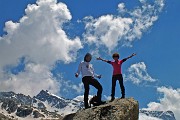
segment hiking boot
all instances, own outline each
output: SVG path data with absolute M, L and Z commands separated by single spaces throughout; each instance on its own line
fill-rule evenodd
M 91 108 L 89 105 L 84 107 L 86 108 L 85 109 Z
M 102 105 L 106 103 L 106 101 L 101 101 L 97 103 L 96 106 Z
M 100 103 L 101 105 L 106 103 L 106 101 L 101 101 Z
M 124 99 L 125 97 L 125 95 L 122 95 L 121 99 Z

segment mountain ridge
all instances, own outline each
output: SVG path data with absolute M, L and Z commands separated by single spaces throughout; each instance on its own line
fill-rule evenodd
M 9 92 L 0 92 L 0 97 L 1 113 L 8 116 L 10 115 L 10 118 L 15 118 L 31 116 L 33 118 L 62 118 L 63 115 L 70 114 L 64 111 L 75 112 L 78 110 L 83 106 L 83 102 L 75 100 L 66 99 L 62 97 L 60 97 L 50 93 L 47 91 L 42 90 L 39 94 L 33 97 L 30 97 L 28 94 L 27 96 L 20 93 L 17 94 L 11 91 Z M 70 107 L 71 109 L 68 108 Z

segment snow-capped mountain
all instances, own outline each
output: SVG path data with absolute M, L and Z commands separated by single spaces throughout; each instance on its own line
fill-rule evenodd
M 39 100 L 43 102 L 43 103 L 46 107 L 48 111 L 55 111 L 61 115 L 63 116 L 68 114 L 73 113 L 82 108 L 83 107 L 83 103 L 82 101 L 73 99 L 73 100 L 66 99 L 62 97 L 60 97 L 50 93 L 47 91 L 42 90 L 38 95 L 34 97 L 34 98 Z
M 42 90 L 37 96 L 32 97 L 21 94 L 17 94 L 13 92 L 0 92 L 0 107 L 1 105 L 0 113 L 1 113 L 7 116 L 11 116 L 13 118 L 28 118 L 26 117 L 33 118 L 60 118 L 60 117 L 70 113 L 73 113 L 82 108 L 84 102 L 76 100 L 71 100 L 56 96 L 57 95 L 52 94 L 47 91 Z
M 173 112 L 171 111 L 152 111 L 144 110 L 140 110 L 139 112 L 141 117 L 140 120 L 143 119 L 143 120 L 146 119 L 145 116 L 149 117 L 150 118 L 152 119 L 150 120 L 176 120 Z M 143 118 L 144 116 L 144 119 Z

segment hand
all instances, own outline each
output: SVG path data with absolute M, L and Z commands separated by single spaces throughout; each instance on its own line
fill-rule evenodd
M 136 53 L 134 53 L 130 56 L 132 57 L 136 55 Z
M 99 75 L 96 77 L 100 79 L 102 76 L 103 75 Z
M 78 77 L 78 73 L 75 73 L 75 77 L 77 78 Z
M 99 57 L 95 59 L 99 60 L 103 60 L 102 59 L 101 57 Z

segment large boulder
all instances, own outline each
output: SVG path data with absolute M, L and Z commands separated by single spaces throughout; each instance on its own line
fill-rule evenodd
M 138 101 L 137 101 L 132 98 L 126 98 L 124 99 L 116 99 L 112 102 L 109 102 L 106 104 L 94 107 L 88 109 L 84 109 L 80 110 L 76 113 L 68 115 L 63 118 L 63 120 L 138 120 L 139 110 L 139 106 Z

